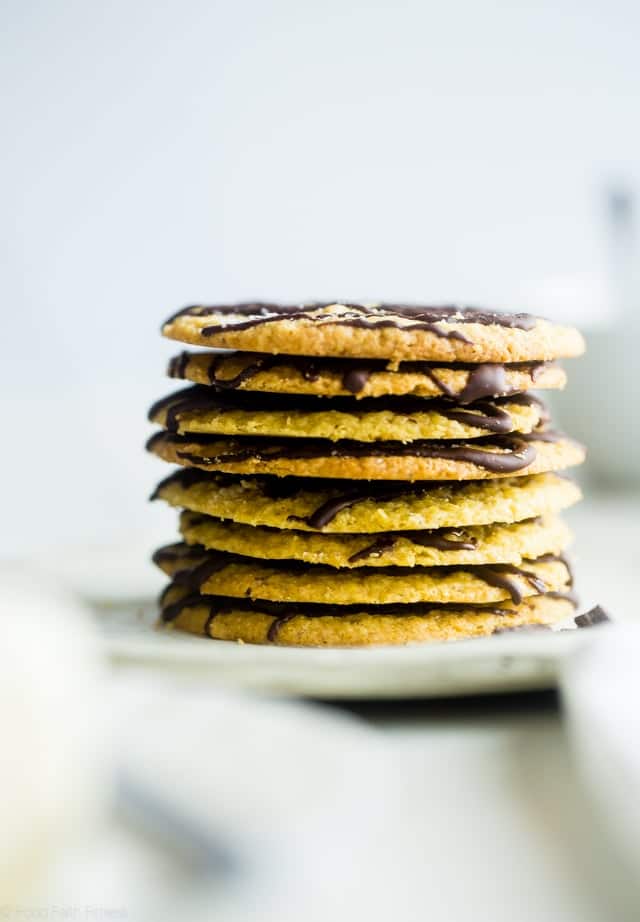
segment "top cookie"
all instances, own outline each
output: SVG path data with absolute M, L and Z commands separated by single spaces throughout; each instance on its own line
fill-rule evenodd
M 228 348 L 262 353 L 402 360 L 425 360 L 504 363 L 548 360 L 579 355 L 584 351 L 584 341 L 577 329 L 557 325 L 527 314 L 504 314 L 457 307 L 426 307 L 386 304 L 312 304 L 297 306 L 255 303 L 251 304 L 188 307 L 169 318 L 162 328 L 163 334 L 171 339 L 202 346 Z

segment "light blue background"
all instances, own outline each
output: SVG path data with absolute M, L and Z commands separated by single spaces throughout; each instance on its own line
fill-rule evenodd
M 611 182 L 637 187 L 640 181 L 640 126 L 638 117 L 640 5 L 632 2 L 366 2 L 283 0 L 276 2 L 41 2 L 4 2 L 0 60 L 5 97 L 2 103 L 2 356 L 5 489 L 1 549 L 14 551 L 91 534 L 94 539 L 166 526 L 161 510 L 147 511 L 143 498 L 163 470 L 142 454 L 145 405 L 170 388 L 161 375 L 171 349 L 157 335 L 161 319 L 187 302 L 256 298 L 374 298 L 469 302 L 506 308 L 533 309 L 588 326 L 606 311 L 610 297 L 604 199 Z

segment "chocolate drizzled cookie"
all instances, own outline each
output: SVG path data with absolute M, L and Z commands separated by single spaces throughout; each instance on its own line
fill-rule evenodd
M 532 625 L 550 625 L 572 613 L 573 578 L 563 553 L 571 537 L 557 513 L 580 497 L 576 485 L 554 473 L 584 460 L 583 448 L 552 429 L 545 405 L 529 390 L 563 388 L 567 376 L 554 360 L 582 352 L 583 340 L 578 332 L 523 313 L 506 314 L 469 308 L 332 302 L 290 306 L 265 303 L 188 307 L 173 315 L 163 326 L 163 335 L 210 350 L 179 353 L 169 364 L 168 373 L 193 385 L 159 400 L 150 409 L 149 419 L 162 428 L 148 440 L 148 451 L 181 467 L 158 485 L 153 497 L 184 509 L 180 519 L 181 542 L 158 550 L 154 561 L 172 579 L 160 602 L 162 624 L 216 638 L 299 645 L 356 645 L 461 639 Z

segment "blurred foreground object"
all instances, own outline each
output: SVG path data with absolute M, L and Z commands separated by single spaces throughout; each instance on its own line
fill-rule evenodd
M 640 677 L 637 666 L 640 649 L 640 630 L 637 626 L 614 627 L 597 627 L 594 633 L 594 642 L 579 650 L 566 666 L 562 681 L 563 697 L 569 717 L 569 731 L 576 757 L 575 766 L 594 805 L 601 828 L 609 840 L 614 862 L 636 882 L 640 866 L 640 715 L 637 702 L 640 696 Z
M 0 814 L 3 826 L 0 841 L 0 905 L 29 900 L 36 889 L 41 875 L 64 847 L 98 815 L 102 799 L 100 795 L 100 740 L 105 736 L 100 707 L 101 678 L 97 645 L 87 612 L 74 600 L 47 583 L 39 572 L 6 564 L 1 571 L 0 617 L 2 621 L 2 644 L 0 648 L 0 723 L 3 733 L 0 766 Z

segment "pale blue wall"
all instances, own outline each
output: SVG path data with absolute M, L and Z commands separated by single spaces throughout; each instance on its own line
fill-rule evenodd
M 146 430 L 141 415 L 147 400 L 167 387 L 159 375 L 166 353 L 156 333 L 161 318 L 181 304 L 200 299 L 370 297 L 436 300 L 458 298 L 482 304 L 531 308 L 588 324 L 607 302 L 607 256 L 602 204 L 605 184 L 616 179 L 640 186 L 639 49 L 640 5 L 634 2 L 463 2 L 296 0 L 225 2 L 41 2 L 10 0 L 3 4 L 0 67 L 7 94 L 0 114 L 7 141 L 2 157 L 2 377 L 22 389 L 20 408 L 6 411 L 25 451 L 5 461 L 15 482 L 42 471 L 40 432 L 57 439 L 45 468 L 66 483 L 68 465 L 86 468 L 107 459 L 111 476 L 98 487 L 82 486 L 82 503 L 57 524 L 73 532 L 83 515 L 120 526 L 134 515 L 139 494 L 157 474 L 135 449 Z M 20 519 L 19 501 L 11 499 L 4 520 Z M 54 520 L 62 500 L 41 497 Z M 81 429 L 67 421 L 82 412 Z

